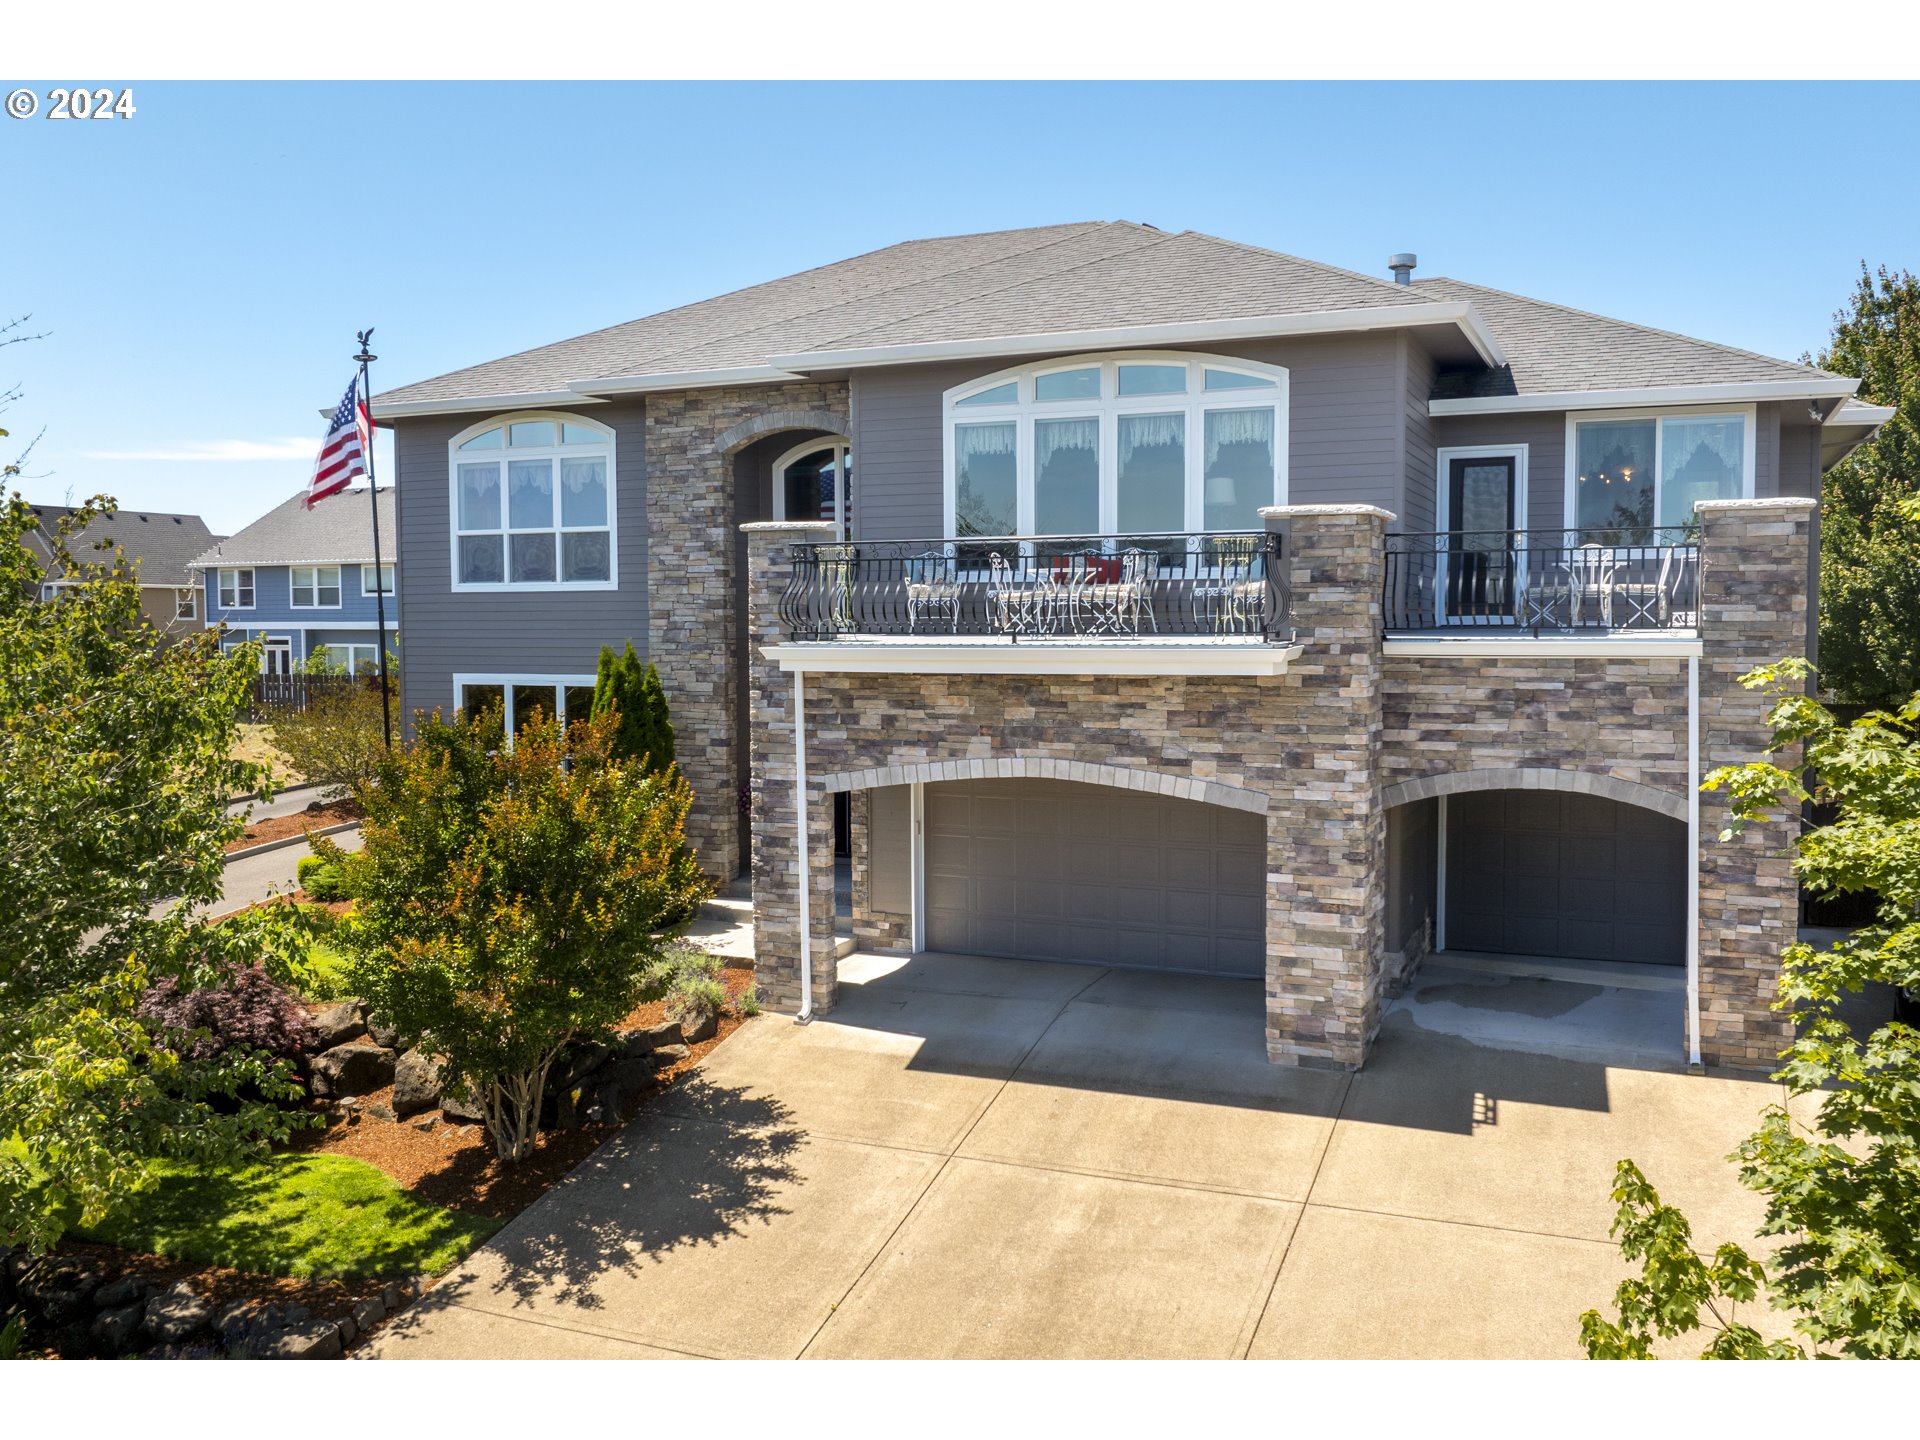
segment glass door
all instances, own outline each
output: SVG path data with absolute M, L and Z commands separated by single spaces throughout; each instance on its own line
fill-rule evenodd
M 1511 455 L 1451 458 L 1447 479 L 1448 525 L 1442 571 L 1442 598 L 1446 617 L 1474 617 L 1497 621 L 1513 618 L 1519 578 L 1515 531 L 1517 462 Z
M 816 442 L 786 455 L 775 465 L 773 480 L 775 518 L 779 520 L 822 520 L 834 523 L 836 539 L 844 541 L 850 536 L 852 515 L 852 469 L 850 447 L 845 441 Z

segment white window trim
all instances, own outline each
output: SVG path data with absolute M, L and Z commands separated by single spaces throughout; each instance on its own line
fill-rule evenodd
M 465 710 L 465 689 L 475 686 L 502 686 L 504 701 L 504 722 L 508 744 L 511 745 L 514 728 L 512 689 L 517 685 L 552 687 L 556 693 L 556 711 L 565 724 L 565 689 L 569 686 L 594 687 L 598 678 L 593 674 L 554 675 L 550 674 L 455 672 L 452 677 L 455 710 Z
M 377 667 L 379 661 L 379 648 L 376 641 L 323 642 L 308 645 L 308 659 L 325 650 L 330 661 L 345 654 L 345 671 L 349 674 L 357 673 L 358 659 L 353 656 L 355 651 L 366 650 L 366 663 Z
M 843 541 L 849 538 L 847 509 L 850 441 L 840 436 L 820 436 L 795 446 L 778 457 L 772 468 L 773 502 L 773 517 L 775 521 L 787 521 L 786 512 L 785 471 L 795 462 L 823 449 L 832 448 L 836 454 L 835 514 L 836 538 Z M 817 516 L 800 517 L 813 521 Z
M 223 611 L 250 611 L 257 608 L 257 574 L 254 567 L 224 567 L 216 570 L 215 589 L 218 608 Z M 238 577 L 243 574 L 249 578 L 245 587 L 254 597 L 242 605 L 238 599 L 241 588 Z M 230 575 L 234 577 L 235 602 L 230 604 L 225 600 L 226 578 Z
M 1450 501 L 1450 466 L 1455 459 L 1496 458 L 1511 458 L 1515 460 L 1515 477 L 1514 530 L 1523 531 L 1527 528 L 1529 444 L 1462 445 L 1436 448 L 1435 491 L 1435 531 L 1444 533 L 1451 529 Z
M 344 575 L 341 565 L 309 565 L 294 565 L 288 567 L 288 604 L 290 609 L 315 610 L 337 610 L 344 607 Z M 294 578 L 296 571 L 308 571 L 312 573 L 312 583 L 311 588 L 314 598 L 312 602 L 301 602 L 294 598 L 296 583 Z M 319 603 L 319 595 L 322 589 L 327 588 L 322 582 L 322 575 L 328 571 L 333 571 L 334 579 L 332 587 L 340 598 L 330 605 Z
M 1578 474 L 1577 425 L 1584 422 L 1662 421 L 1671 418 L 1743 416 L 1743 470 L 1740 496 L 1731 498 L 1751 499 L 1755 497 L 1757 457 L 1757 404 L 1631 410 L 1614 409 L 1567 412 L 1565 419 L 1564 457 L 1563 530 L 1569 541 L 1577 532 L 1577 478 Z M 1664 447 L 1664 425 L 1655 423 L 1654 485 L 1654 528 L 1661 528 L 1660 484 Z
M 1229 356 L 1193 352 L 1148 350 L 1085 354 L 1007 368 L 951 388 L 943 393 L 942 474 L 944 537 L 956 537 L 956 498 L 953 430 L 958 423 L 1014 423 L 1016 427 L 1016 534 L 1032 535 L 1034 523 L 1034 420 L 1049 418 L 1097 418 L 1099 425 L 1100 535 L 1117 534 L 1118 454 L 1118 416 L 1182 412 L 1187 419 L 1184 532 L 1204 533 L 1204 417 L 1205 411 L 1259 408 L 1270 401 L 1275 413 L 1273 506 L 1289 503 L 1290 375 L 1286 368 Z M 1189 368 L 1186 394 L 1120 397 L 1117 371 L 1122 364 L 1178 364 Z M 1101 370 L 1101 398 L 1038 401 L 1033 398 L 1036 379 L 1043 374 L 1097 367 Z M 1207 392 L 1202 388 L 1208 367 L 1273 380 L 1278 390 L 1253 389 Z M 1015 403 L 960 407 L 966 396 L 1011 382 L 1018 383 Z
M 198 586 L 189 586 L 175 592 L 175 620 L 191 620 L 199 619 Z M 182 610 L 182 601 L 185 605 L 184 614 Z
M 609 425 L 568 411 L 532 410 L 493 415 L 462 430 L 448 442 L 449 539 L 452 591 L 474 593 L 531 593 L 614 590 L 618 588 L 618 482 L 616 435 Z M 562 562 L 559 535 L 568 532 L 599 532 L 601 526 L 562 526 L 560 478 L 557 462 L 554 470 L 553 525 L 549 529 L 513 531 L 509 525 L 506 462 L 513 458 L 558 460 L 562 456 L 580 457 L 603 454 L 606 464 L 609 579 L 602 581 L 460 582 L 459 543 L 463 535 L 501 535 L 503 566 L 509 561 L 507 537 L 514 533 L 529 534 L 550 533 L 555 536 L 556 577 Z M 496 530 L 462 531 L 459 526 L 459 483 L 460 445 L 487 430 L 527 421 L 551 421 L 557 428 L 568 423 L 593 430 L 603 438 L 605 447 L 589 446 L 513 447 L 505 443 L 497 450 L 477 451 L 464 457 L 467 464 L 496 459 L 500 462 L 500 501 L 502 526 Z
M 386 598 L 393 598 L 397 591 L 397 574 L 394 562 L 383 562 L 378 568 L 388 572 L 388 584 L 384 592 L 377 591 L 374 587 L 377 581 L 370 583 L 370 577 L 377 567 L 369 563 L 362 563 L 360 567 L 361 577 L 361 589 L 363 598 L 374 598 L 377 594 L 384 593 Z

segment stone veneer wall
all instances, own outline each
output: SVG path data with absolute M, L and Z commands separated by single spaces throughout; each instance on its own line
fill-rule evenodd
M 1818 501 L 1786 498 L 1772 500 L 1704 502 L 1696 507 L 1703 522 L 1702 632 L 1707 644 L 1701 666 L 1702 770 L 1760 759 L 1770 736 L 1767 696 L 1741 688 L 1738 677 L 1756 665 L 1807 653 L 1810 613 L 1807 583 Z M 1793 817 L 1751 827 L 1733 840 L 1718 840 L 1729 816 L 1723 791 L 1701 796 L 1701 923 L 1700 950 L 1701 1048 L 1706 1061 L 1732 1067 L 1770 1069 L 1791 1038 L 1790 1027 L 1769 1007 L 1777 992 L 1779 953 L 1798 936 L 1798 883 L 1791 868 L 1798 825 Z M 1783 766 L 1797 763 L 1798 747 L 1778 759 Z
M 739 873 L 738 791 L 742 781 L 733 741 L 737 677 L 732 660 L 737 615 L 733 579 L 734 535 L 739 518 L 732 479 L 734 453 L 757 438 L 785 430 L 820 429 L 848 433 L 848 393 L 845 383 L 800 383 L 733 387 L 649 395 L 646 408 L 649 657 L 657 666 L 672 709 L 678 762 L 696 794 L 687 832 L 708 872 L 724 882 Z
M 998 757 L 1085 762 L 1237 787 L 1268 796 L 1269 904 L 1279 922 L 1268 928 L 1267 991 L 1269 1057 L 1295 1063 L 1358 1065 L 1379 1019 L 1384 823 L 1373 779 L 1379 727 L 1379 600 L 1384 512 L 1367 507 L 1287 507 L 1274 518 L 1292 527 L 1289 549 L 1296 619 L 1305 651 L 1284 676 L 1269 678 L 887 675 L 816 675 L 807 679 L 808 805 L 816 815 L 826 802 L 821 780 L 853 772 Z M 763 991 L 777 1009 L 797 994 L 797 844 L 793 838 L 791 679 L 757 657 L 754 724 L 756 920 Z M 755 645 L 779 630 L 771 609 L 785 576 L 784 549 L 802 527 L 747 526 L 754 562 Z M 829 904 L 825 945 L 815 900 L 816 1009 L 829 991 L 831 875 L 815 859 L 813 885 Z

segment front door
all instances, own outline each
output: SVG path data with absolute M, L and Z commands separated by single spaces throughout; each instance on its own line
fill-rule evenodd
M 1518 559 L 1514 538 L 1517 462 L 1513 456 L 1463 456 L 1450 459 L 1447 486 L 1449 536 L 1444 588 L 1445 612 L 1449 618 L 1476 617 L 1496 621 L 1513 617 Z
M 285 639 L 269 639 L 264 642 L 261 658 L 261 673 L 268 676 L 288 676 L 291 672 L 291 643 Z

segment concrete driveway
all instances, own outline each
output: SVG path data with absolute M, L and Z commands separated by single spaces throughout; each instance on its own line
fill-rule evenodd
M 843 962 L 840 1008 L 806 1028 L 765 1016 L 720 1045 L 694 1080 L 670 1093 L 377 1337 L 383 1357 L 1574 1357 L 1580 1310 L 1607 1302 L 1624 1271 L 1608 1238 L 1612 1167 L 1630 1155 L 1690 1214 L 1701 1240 L 1752 1239 L 1762 1208 L 1722 1160 L 1781 1089 L 1769 1083 L 1600 1064 L 1488 1047 L 1424 1025 L 1419 993 L 1395 1003 L 1368 1067 L 1356 1076 L 1270 1066 L 1264 1061 L 1259 984 L 951 956 L 857 957 Z M 1592 1001 L 1577 984 L 1558 996 L 1532 989 L 1518 1008 L 1529 1022 Z M 1514 994 L 1441 975 L 1434 1015 L 1474 1003 L 1473 985 L 1512 1008 Z

